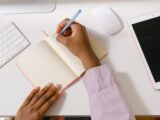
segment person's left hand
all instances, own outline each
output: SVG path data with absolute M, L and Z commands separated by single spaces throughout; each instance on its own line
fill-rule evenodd
M 30 94 L 24 102 L 18 111 L 16 115 L 15 120 L 42 120 L 45 114 L 49 109 L 57 100 L 60 96 L 59 89 L 60 91 L 60 85 L 57 85 L 55 86 L 51 84 L 47 84 L 49 85 L 45 86 L 41 91 L 39 87 L 35 88 Z

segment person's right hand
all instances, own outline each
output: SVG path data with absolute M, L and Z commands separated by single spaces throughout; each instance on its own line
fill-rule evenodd
M 58 36 L 57 35 L 57 40 L 63 44 L 75 55 L 83 62 L 84 66 L 86 69 L 87 71 L 90 68 L 95 67 L 100 65 L 100 63 L 98 59 L 94 53 L 89 42 L 89 39 L 85 27 L 78 23 L 74 22 L 69 29 L 67 29 L 65 33 L 62 36 L 60 33 L 62 30 L 66 25 L 69 21 L 69 19 L 65 19 L 59 24 L 57 28 L 57 32 Z

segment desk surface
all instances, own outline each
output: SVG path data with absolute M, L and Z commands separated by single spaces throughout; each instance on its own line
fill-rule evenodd
M 108 63 L 114 70 L 118 80 L 130 104 L 132 109 L 136 115 L 160 115 L 160 101 L 160 91 L 154 90 L 148 76 L 144 66 L 138 53 L 136 48 L 128 26 L 127 21 L 130 19 L 143 14 L 154 11 L 159 10 L 160 1 L 156 0 L 107 0 L 103 0 L 99 1 L 93 0 L 88 0 L 88 3 L 84 0 L 74 1 L 76 0 L 59 0 L 57 4 L 57 9 L 53 13 L 43 14 L 38 14 L 0 15 L 0 22 L 9 21 L 14 21 L 15 23 L 33 44 L 35 44 L 44 38 L 43 33 L 42 35 L 41 30 L 44 30 L 50 33 L 54 32 L 58 23 L 65 18 L 68 17 L 70 18 L 78 8 L 82 8 L 83 12 L 77 20 L 88 28 L 90 33 L 94 35 L 97 39 L 109 52 L 109 57 L 102 63 Z M 32 87 L 31 85 L 26 79 L 16 66 L 15 64 L 17 60 L 20 55 L 19 55 L 0 70 L 0 116 L 15 115 L 17 110 L 28 94 L 31 91 Z M 50 110 L 48 114 L 52 115 L 56 114 L 61 115 L 88 115 L 90 114 L 89 110 L 88 97 L 83 85 L 82 80 L 65 92 L 66 94 L 54 107 L 56 108 Z M 105 4 L 113 8 L 121 17 L 124 23 L 124 28 L 122 32 L 114 36 L 109 38 L 105 35 L 103 33 L 100 28 L 98 28 L 91 16 L 90 11 L 97 6 Z

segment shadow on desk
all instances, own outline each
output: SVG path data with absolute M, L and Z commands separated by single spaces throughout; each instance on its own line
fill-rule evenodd
M 127 98 L 127 101 L 129 101 L 132 109 L 132 111 L 136 111 L 136 113 L 142 113 L 143 110 L 143 113 L 148 114 L 150 114 L 148 109 L 146 105 L 144 103 L 137 91 L 136 88 L 132 82 L 134 81 L 129 77 L 129 75 L 128 74 L 121 72 L 117 72 L 116 75 L 117 80 L 124 93 L 126 98 Z
M 122 89 L 122 93 L 124 93 L 124 96 L 128 99 L 126 99 L 127 101 L 125 102 L 129 102 L 131 107 L 132 111 L 136 111 L 137 112 L 133 114 L 140 113 L 144 113 L 145 115 L 149 115 L 150 113 L 147 107 L 144 103 L 136 89 L 136 88 L 133 83 L 134 79 L 133 81 L 130 76 L 126 73 L 122 72 L 119 72 L 115 71 L 114 66 L 108 57 L 106 61 L 105 59 L 105 62 L 102 63 L 106 64 L 107 63 L 112 69 L 114 73 L 114 74 L 116 77 L 117 81 Z

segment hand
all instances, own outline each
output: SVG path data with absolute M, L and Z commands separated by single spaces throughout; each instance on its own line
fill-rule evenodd
M 75 55 L 80 58 L 80 59 L 84 65 L 87 71 L 90 68 L 101 65 L 98 59 L 93 51 L 89 42 L 89 38 L 88 37 L 87 32 L 84 26 L 83 26 L 78 23 L 74 22 L 69 29 L 67 29 L 65 33 L 62 36 L 60 33 L 61 31 L 69 21 L 69 19 L 65 19 L 59 24 L 57 28 L 57 32 L 58 36 L 57 35 L 57 40 L 63 44 Z
M 16 115 L 15 120 L 42 120 L 45 114 L 49 109 L 57 100 L 60 96 L 59 89 L 60 89 L 60 85 L 53 86 L 52 84 L 47 84 L 49 85 L 45 86 L 41 91 L 39 87 L 35 88 L 30 94 L 22 105 L 18 111 Z

